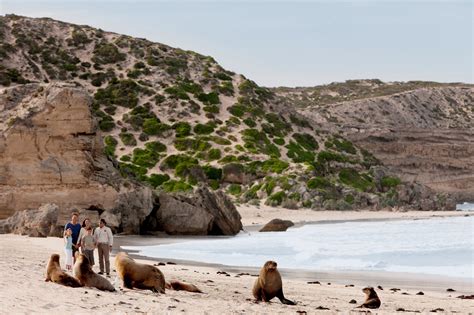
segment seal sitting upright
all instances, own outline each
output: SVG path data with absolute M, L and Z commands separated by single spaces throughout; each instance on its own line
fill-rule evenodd
M 90 287 L 94 287 L 100 290 L 107 291 L 115 291 L 115 289 L 111 283 L 105 278 L 95 273 L 92 269 L 88 259 L 85 255 L 76 252 L 76 261 L 74 265 L 74 273 L 80 283 L 84 286 Z
M 277 268 L 277 263 L 273 261 L 267 261 L 262 268 L 260 272 L 259 276 L 256 280 L 253 289 L 253 294 L 257 301 L 261 301 L 268 302 L 275 297 L 279 298 L 282 303 L 290 305 L 295 305 L 296 303 L 292 301 L 285 298 L 283 293 L 282 286 L 282 282 L 280 274 Z
M 82 287 L 81 283 L 75 278 L 69 275 L 62 270 L 60 266 L 60 256 L 57 254 L 52 254 L 48 263 L 46 271 L 46 282 L 50 281 L 56 283 L 66 286 L 75 287 Z
M 378 296 L 373 287 L 367 287 L 361 290 L 366 294 L 366 299 L 364 303 L 361 305 L 357 307 L 359 308 L 365 308 L 376 309 L 380 307 L 381 306 L 381 302 Z

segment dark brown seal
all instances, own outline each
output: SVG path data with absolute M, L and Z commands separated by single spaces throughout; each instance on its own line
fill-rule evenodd
M 69 275 L 62 270 L 60 266 L 60 256 L 57 254 L 52 254 L 48 263 L 46 271 L 46 282 L 50 281 L 56 283 L 66 286 L 75 287 L 82 287 L 81 283 L 75 278 Z
M 172 281 L 166 282 L 166 288 L 171 289 L 178 291 L 183 290 L 181 291 L 185 291 L 197 293 L 202 293 L 202 291 L 196 286 L 192 284 L 190 284 L 175 280 L 170 280 Z
M 163 273 L 157 268 L 153 266 L 139 263 L 136 262 L 124 252 L 119 252 L 115 258 L 115 265 L 118 276 L 123 282 L 123 287 L 130 289 L 136 288 L 150 290 L 157 293 L 165 293 L 165 279 Z
M 373 287 L 367 287 L 362 289 L 362 290 L 366 295 L 366 299 L 364 303 L 357 308 L 365 308 L 376 309 L 380 307 L 381 306 L 381 302 L 378 296 Z
M 95 273 L 92 269 L 89 262 L 88 258 L 83 255 L 77 252 L 75 256 L 76 256 L 76 261 L 74 265 L 74 271 L 75 275 L 81 284 L 88 287 L 94 287 L 100 290 L 107 291 L 115 291 L 115 289 L 111 283 L 105 278 Z
M 282 303 L 290 305 L 295 305 L 296 303 L 292 301 L 285 298 L 283 293 L 282 286 L 282 282 L 280 274 L 277 268 L 277 263 L 273 261 L 267 261 L 262 268 L 260 272 L 259 276 L 255 282 L 253 289 L 253 294 L 257 301 L 261 301 L 268 302 L 275 297 L 279 298 Z

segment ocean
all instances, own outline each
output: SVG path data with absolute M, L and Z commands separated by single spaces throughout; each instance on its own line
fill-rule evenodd
M 124 246 L 124 250 L 136 250 L 138 255 L 159 258 L 176 259 L 237 266 L 261 267 L 266 260 L 276 260 L 280 268 L 285 268 L 315 271 L 381 271 L 439 275 L 474 279 L 474 217 L 469 217 L 454 217 L 406 220 L 355 222 L 312 224 L 290 229 L 285 232 L 242 232 L 234 237 L 213 237 L 197 240 L 187 240 L 175 243 L 151 246 Z

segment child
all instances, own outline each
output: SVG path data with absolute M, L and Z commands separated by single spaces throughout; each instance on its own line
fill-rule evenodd
M 65 246 L 66 262 L 66 269 L 71 272 L 72 268 L 72 229 L 68 228 L 65 232 L 64 237 Z
M 83 253 L 88 259 L 92 267 L 94 264 L 94 250 L 96 246 L 94 238 L 92 234 L 92 227 L 88 226 L 90 227 L 86 227 L 86 235 L 83 236 L 81 240 L 81 246 Z

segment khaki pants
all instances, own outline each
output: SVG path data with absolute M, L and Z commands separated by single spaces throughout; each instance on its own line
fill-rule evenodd
M 100 272 L 104 273 L 104 259 L 105 261 L 105 270 L 108 275 L 110 272 L 110 263 L 109 259 L 110 249 L 108 243 L 98 243 L 97 245 L 99 257 L 99 260 Z

